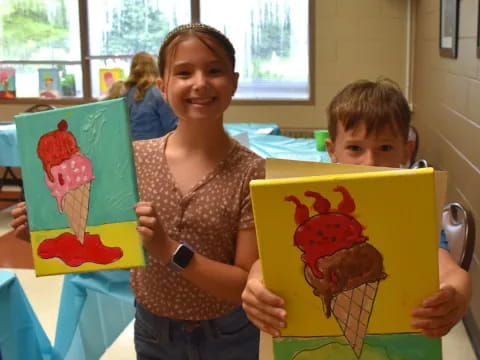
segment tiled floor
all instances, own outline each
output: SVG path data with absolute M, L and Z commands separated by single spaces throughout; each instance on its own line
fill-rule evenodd
M 59 298 L 62 281 L 62 276 L 52 276 L 41 278 L 36 278 L 33 273 L 33 270 L 25 270 L 13 269 L 16 273 L 39 319 L 52 342 L 54 340 L 55 332 L 55 328 Z M 458 323 L 452 330 L 443 340 L 443 360 L 476 360 L 476 358 L 462 323 Z M 130 360 L 135 359 L 135 353 L 133 345 L 133 324 L 131 323 L 107 351 L 102 358 L 104 360 Z M 9 231 L 10 214 L 9 213 L 10 209 L 0 210 L 0 236 Z M 47 293 L 43 290 L 48 286 L 49 290 Z

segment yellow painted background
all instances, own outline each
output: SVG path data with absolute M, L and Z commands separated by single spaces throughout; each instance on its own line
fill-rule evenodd
M 105 265 L 93 263 L 85 263 L 77 267 L 72 267 L 67 265 L 61 260 L 57 258 L 45 259 L 40 258 L 37 253 L 37 249 L 43 240 L 56 237 L 65 232 L 73 233 L 70 228 L 50 230 L 38 231 L 31 232 L 32 249 L 36 274 L 38 276 L 68 273 L 84 272 L 102 270 L 121 269 L 141 266 L 145 266 L 142 244 L 138 233 L 136 229 L 137 223 L 135 220 L 130 222 L 126 222 L 106 224 L 97 226 L 87 226 L 86 232 L 93 234 L 98 234 L 103 244 L 110 247 L 121 247 L 123 251 L 123 256 L 115 262 Z
M 421 303 L 422 299 L 434 293 L 438 287 L 438 247 L 439 235 L 436 218 L 434 174 L 432 169 L 398 170 L 382 172 L 320 176 L 279 180 L 257 180 L 251 183 L 252 198 L 260 252 L 266 286 L 286 299 L 289 326 L 282 332 L 282 336 L 328 336 L 343 335 L 334 317 L 327 319 L 323 312 L 321 299 L 313 294 L 313 290 L 303 277 L 304 265 L 301 259 L 302 252 L 293 244 L 296 225 L 294 220 L 295 204 L 284 200 L 286 195 L 296 195 L 301 202 L 310 207 L 310 217 L 316 213 L 311 209 L 314 199 L 303 195 L 306 190 L 316 191 L 328 199 L 334 208 L 341 200 L 341 194 L 331 191 L 338 185 L 343 185 L 348 189 L 356 204 L 356 214 L 358 221 L 366 227 L 363 233 L 369 237 L 369 243 L 377 248 L 384 256 L 384 269 L 388 276 L 379 286 L 367 333 L 391 333 L 414 332 L 410 325 L 410 311 Z

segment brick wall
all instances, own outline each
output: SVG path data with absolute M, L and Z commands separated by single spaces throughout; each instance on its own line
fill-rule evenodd
M 439 38 L 440 0 L 420 0 L 414 2 L 416 6 L 415 56 L 413 81 L 414 123 L 421 135 L 419 156 L 425 158 L 434 165 L 449 172 L 448 201 L 459 201 L 471 211 L 476 220 L 477 236 L 476 248 L 470 271 L 473 281 L 473 294 L 469 324 L 477 328 L 480 323 L 480 244 L 478 240 L 480 236 L 480 62 L 476 55 L 478 0 L 460 0 L 459 44 L 457 60 L 439 56 Z M 478 350 L 480 344 L 480 336 L 473 339 Z

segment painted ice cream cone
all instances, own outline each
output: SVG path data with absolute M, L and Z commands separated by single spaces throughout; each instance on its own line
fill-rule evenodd
M 81 153 L 77 145 L 76 140 L 72 133 L 67 131 L 68 125 L 66 121 L 62 120 L 57 124 L 58 129 L 42 136 L 39 140 L 37 147 L 37 154 L 42 161 L 45 174 L 45 181 L 53 196 L 56 200 L 59 212 L 65 211 L 69 224 L 79 241 L 83 244 L 87 220 L 91 181 L 94 179 L 91 162 L 86 156 Z
M 322 299 L 325 316 L 329 318 L 333 313 L 343 333 L 356 355 L 360 356 L 379 281 L 384 280 L 387 276 L 383 268 L 383 256 L 375 247 L 368 243 L 368 237 L 363 234 L 364 227 L 356 218 L 354 213 L 356 206 L 354 201 L 347 189 L 342 186 L 337 186 L 333 190 L 342 194 L 342 199 L 336 209 L 331 207 L 330 201 L 318 193 L 311 191 L 305 191 L 306 196 L 316 198 L 312 208 L 318 213 L 314 216 L 310 216 L 308 207 L 300 202 L 296 196 L 289 196 L 284 199 L 296 204 L 295 219 L 298 226 L 295 232 L 294 243 L 303 252 L 302 257 L 305 279 L 314 290 L 314 294 Z
M 83 244 L 87 220 L 90 191 L 90 182 L 81 185 L 77 188 L 66 193 L 63 199 L 63 209 L 67 217 L 68 221 L 78 240 Z
M 314 290 L 314 294 L 322 299 L 324 307 L 324 312 L 327 318 L 333 313 L 343 333 L 356 355 L 360 357 L 363 345 L 363 340 L 366 335 L 369 321 L 379 281 L 384 280 L 387 276 L 383 270 L 383 258 L 376 248 L 367 243 L 361 243 L 346 249 L 342 249 L 331 255 L 318 258 L 313 272 L 309 265 L 305 266 L 305 278 Z M 316 273 L 321 273 L 320 277 Z
M 66 231 L 55 237 L 44 239 L 37 248 L 37 254 L 42 259 L 58 258 L 70 267 L 77 267 L 85 263 L 110 264 L 122 258 L 123 254 L 122 248 L 116 246 L 112 247 L 104 245 L 101 238 L 101 234 L 92 234 L 86 231 L 89 208 L 89 203 L 91 186 L 94 179 L 91 160 L 80 152 L 76 139 L 72 132 L 68 131 L 68 124 L 64 119 L 57 123 L 57 129 L 41 136 L 37 145 L 37 155 L 41 159 L 45 176 L 45 182 L 56 202 L 58 211 L 65 214 L 72 232 Z
M 341 292 L 332 299 L 332 311 L 345 337 L 357 356 L 358 358 L 361 353 L 365 336 L 366 336 L 371 311 L 372 311 L 379 282 L 365 283 L 353 289 Z

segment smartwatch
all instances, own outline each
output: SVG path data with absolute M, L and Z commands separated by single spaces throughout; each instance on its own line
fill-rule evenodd
M 187 267 L 194 255 L 194 251 L 190 245 L 185 242 L 181 242 L 172 255 L 170 261 L 166 266 L 175 272 L 179 272 Z

